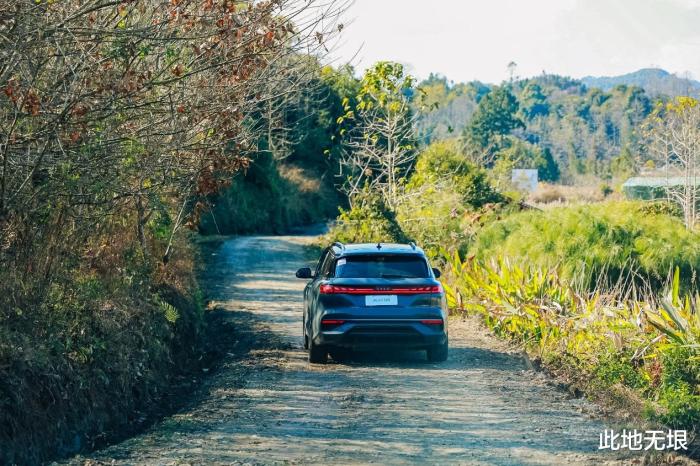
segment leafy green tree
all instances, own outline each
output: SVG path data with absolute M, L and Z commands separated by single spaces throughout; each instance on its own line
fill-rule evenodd
M 511 170 L 515 168 L 526 169 L 538 169 L 538 177 L 540 181 L 557 181 L 560 176 L 560 171 L 558 165 L 554 160 L 549 149 L 543 148 L 511 136 L 507 138 L 504 144 L 505 147 L 496 154 L 496 170 L 500 176 L 505 180 L 509 179 Z
M 628 147 L 624 146 L 621 151 L 620 154 L 612 158 L 610 164 L 611 172 L 613 176 L 621 178 L 627 178 L 635 174 L 637 171 L 638 166 L 634 156 Z
M 533 167 L 538 169 L 539 180 L 553 182 L 558 181 L 560 177 L 560 170 L 558 164 L 554 159 L 549 148 L 546 147 L 542 149 L 538 149 L 535 153 Z
M 520 96 L 520 111 L 526 120 L 531 120 L 536 117 L 541 116 L 545 116 L 549 114 L 549 105 L 540 85 L 535 82 L 529 82 L 523 90 Z
M 332 182 L 337 169 L 341 148 L 340 130 L 349 127 L 349 122 L 342 124 L 338 122 L 338 118 L 343 117 L 346 112 L 344 102 L 345 96 L 356 96 L 359 91 L 359 80 L 354 77 L 353 67 L 346 66 L 336 70 L 330 66 L 310 66 L 308 73 L 314 76 L 302 98 L 302 105 L 297 106 L 286 125 L 293 133 L 291 140 L 295 141 L 291 154 L 287 161 L 297 164 L 313 171 Z M 355 98 L 351 97 L 350 105 L 354 104 Z
M 502 142 L 503 137 L 508 135 L 516 128 L 524 128 L 524 124 L 517 116 L 519 105 L 517 100 L 507 85 L 495 88 L 482 98 L 476 111 L 464 132 L 468 150 L 472 154 L 485 155 L 485 165 L 490 166 L 492 161 L 491 156 L 497 152 Z

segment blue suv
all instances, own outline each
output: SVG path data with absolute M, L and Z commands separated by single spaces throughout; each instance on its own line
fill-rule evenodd
M 329 352 L 334 359 L 339 359 L 349 350 L 366 350 L 380 347 L 427 350 L 428 361 L 446 361 L 448 353 L 447 307 L 443 290 L 439 281 L 440 271 L 430 267 L 424 251 L 414 244 L 349 244 L 335 243 L 324 251 L 314 271 L 307 267 L 299 269 L 296 273 L 297 278 L 310 279 L 304 291 L 303 330 L 304 346 L 308 351 L 310 363 L 326 363 Z

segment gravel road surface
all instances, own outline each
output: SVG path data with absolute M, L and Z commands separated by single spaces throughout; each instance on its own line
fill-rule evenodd
M 595 418 L 595 406 L 555 388 L 543 374 L 529 369 L 525 360 L 500 341 L 488 336 L 473 319 L 450 318 L 450 357 L 446 363 L 426 363 L 424 353 L 361 354 L 341 364 L 332 362 L 324 366 L 309 365 L 301 345 L 302 280 L 294 279 L 295 270 L 309 260 L 304 245 L 313 239 L 308 236 L 240 237 L 207 244 L 207 268 L 201 282 L 221 314 L 220 324 L 232 332 L 221 368 L 203 380 L 202 386 L 180 412 L 161 421 L 142 434 L 93 454 L 72 459 L 73 464 L 395 464 L 418 463 L 447 464 L 637 464 L 639 456 L 624 459 L 619 452 L 598 452 L 599 434 L 606 426 Z

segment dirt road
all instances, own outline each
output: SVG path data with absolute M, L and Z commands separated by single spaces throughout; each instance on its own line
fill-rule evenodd
M 450 357 L 447 363 L 427 364 L 423 353 L 364 355 L 344 364 L 310 366 L 301 347 L 301 293 L 305 282 L 294 278 L 294 271 L 305 263 L 303 244 L 311 237 L 293 236 L 285 237 L 250 237 L 227 240 L 212 246 L 203 284 L 218 305 L 228 311 L 224 323 L 236 334 L 222 368 L 207 379 L 188 407 L 141 435 L 84 458 L 72 459 L 74 464 L 271 464 L 429 463 L 450 464 L 618 464 L 621 458 L 597 452 L 599 434 L 605 426 L 592 418 L 595 408 L 548 385 L 544 375 L 529 370 L 522 358 L 509 352 L 504 344 L 485 335 L 473 321 L 450 320 Z

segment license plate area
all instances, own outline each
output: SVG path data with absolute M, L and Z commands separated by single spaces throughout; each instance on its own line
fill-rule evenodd
M 397 295 L 365 295 L 365 305 L 369 307 L 372 306 L 394 306 L 398 305 L 398 300 Z

